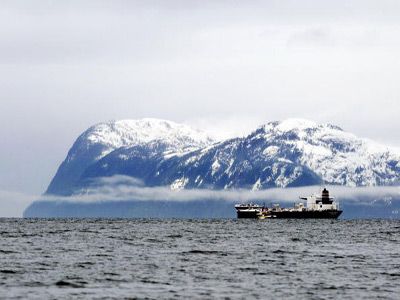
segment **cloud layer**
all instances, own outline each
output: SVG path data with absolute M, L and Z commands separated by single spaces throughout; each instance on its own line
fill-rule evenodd
M 289 202 L 291 203 L 299 201 L 299 196 L 304 197 L 321 192 L 321 186 L 311 186 L 296 188 L 277 188 L 255 191 L 244 189 L 214 190 L 201 189 L 171 190 L 170 187 L 145 187 L 139 179 L 133 178 L 126 176 L 118 175 L 113 177 L 101 178 L 93 181 L 92 188 L 85 190 L 78 194 L 70 197 L 49 196 L 41 197 L 45 200 L 83 202 L 139 200 L 142 201 L 182 201 L 215 200 L 228 201 L 236 203 L 243 203 L 251 201 L 264 202 L 270 204 L 276 202 Z M 391 187 L 364 187 L 356 188 L 336 186 L 327 186 L 331 192 L 338 200 L 343 199 L 348 202 L 369 203 L 374 200 L 390 200 L 390 198 L 400 199 L 400 187 L 395 186 Z

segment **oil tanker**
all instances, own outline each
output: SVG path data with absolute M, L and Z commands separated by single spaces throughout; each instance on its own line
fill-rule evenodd
M 325 187 L 320 196 L 313 195 L 308 197 L 300 197 L 300 199 L 306 201 L 306 205 L 302 202 L 297 204 L 293 207 L 289 208 L 281 208 L 279 204 L 276 204 L 271 207 L 267 207 L 256 204 L 236 204 L 235 207 L 238 218 L 252 218 L 256 219 L 277 218 L 293 218 L 300 219 L 307 218 L 330 219 L 337 219 L 343 212 L 339 207 L 338 203 L 334 201 L 334 198 L 330 197 L 329 192 Z

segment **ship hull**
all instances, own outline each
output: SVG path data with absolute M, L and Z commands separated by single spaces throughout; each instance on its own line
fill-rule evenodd
M 266 217 L 272 218 L 293 219 L 336 219 L 342 214 L 342 210 L 325 210 L 321 211 L 283 211 L 269 212 Z
M 242 210 L 238 210 L 237 213 L 237 218 L 240 219 L 253 219 L 258 218 L 259 211 L 252 210 L 250 211 Z

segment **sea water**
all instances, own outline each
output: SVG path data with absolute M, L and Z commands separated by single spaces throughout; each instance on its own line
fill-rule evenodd
M 0 299 L 96 299 L 125 298 L 246 299 L 400 299 L 400 221 L 378 220 L 240 220 L 233 219 L 205 220 L 104 219 L 0 219 Z

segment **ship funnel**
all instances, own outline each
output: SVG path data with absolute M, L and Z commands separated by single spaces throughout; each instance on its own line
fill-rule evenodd
M 322 203 L 325 204 L 332 204 L 332 200 L 329 196 L 329 192 L 325 187 L 322 192 Z

